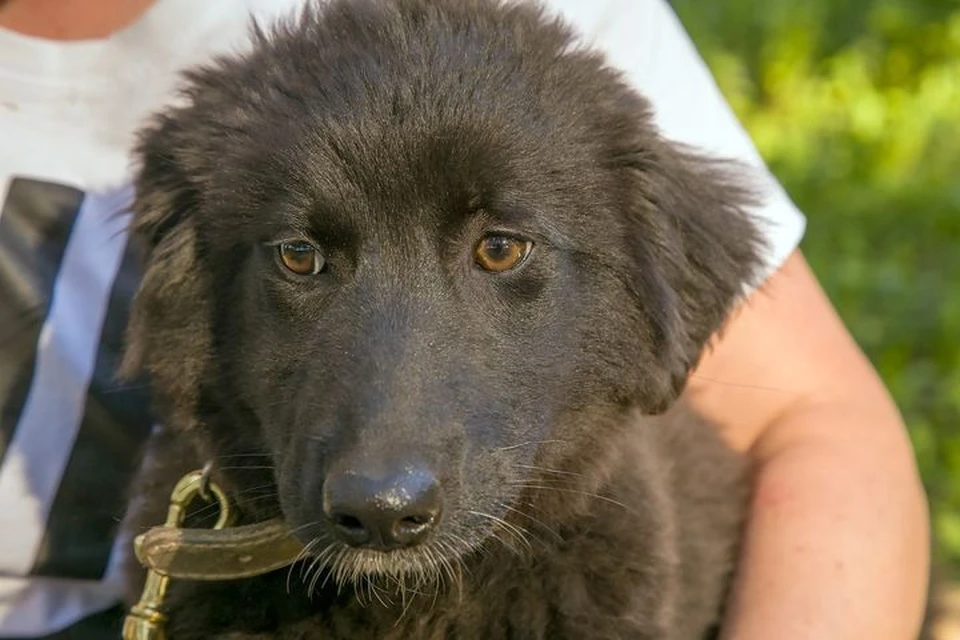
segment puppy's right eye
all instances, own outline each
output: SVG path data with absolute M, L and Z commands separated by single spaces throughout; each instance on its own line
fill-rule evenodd
M 309 243 L 301 241 L 289 241 L 277 244 L 278 257 L 285 268 L 293 274 L 301 276 L 309 276 L 318 274 L 324 269 L 325 261 L 323 257 L 317 249 Z
M 476 265 L 485 271 L 493 273 L 500 273 L 512 270 L 520 265 L 527 258 L 533 246 L 531 241 L 504 235 L 488 235 L 477 244 L 474 250 L 474 260 Z

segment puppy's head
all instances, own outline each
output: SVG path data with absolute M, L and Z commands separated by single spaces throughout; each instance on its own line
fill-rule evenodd
M 653 127 L 648 105 L 594 54 L 578 48 L 570 31 L 530 6 L 474 0 L 334 0 L 266 36 L 260 35 L 254 52 L 190 73 L 183 106 L 164 112 L 142 137 L 134 228 L 148 250 L 147 272 L 132 317 L 127 368 L 147 367 L 171 425 L 185 430 L 216 460 L 242 507 L 259 515 L 277 508 L 317 555 L 337 565 L 339 576 L 422 573 L 507 532 L 522 493 L 538 485 L 538 473 L 562 472 L 602 451 L 618 415 L 632 407 L 655 413 L 671 405 L 709 336 L 717 329 L 754 268 L 758 239 L 744 211 L 745 195 L 721 169 L 665 141 Z M 271 488 L 259 501 L 246 499 L 262 484 Z M 262 464 L 242 464 L 259 454 Z

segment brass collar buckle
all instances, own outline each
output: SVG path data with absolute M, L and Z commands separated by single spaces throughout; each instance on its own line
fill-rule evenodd
M 148 571 L 141 598 L 131 609 L 123 623 L 122 640 L 166 640 L 165 617 L 162 608 L 170 578 L 204 581 L 230 580 L 258 576 L 293 564 L 303 552 L 303 545 L 293 537 L 282 520 L 276 519 L 250 525 L 232 527 L 234 517 L 229 500 L 219 486 L 209 480 L 207 469 L 186 474 L 177 484 L 172 492 L 166 523 L 138 536 L 134 542 L 134 550 L 139 561 Z M 216 501 L 220 509 L 219 518 L 212 529 L 191 529 L 182 527 L 188 507 L 198 498 Z

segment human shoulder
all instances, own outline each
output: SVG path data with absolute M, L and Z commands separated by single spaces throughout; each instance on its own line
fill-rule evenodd
M 777 270 L 798 245 L 805 229 L 805 219 L 775 177 L 770 173 L 748 133 L 734 114 L 693 42 L 667 0 L 543 0 L 545 8 L 563 17 L 576 29 L 584 45 L 596 47 L 604 53 L 609 64 L 623 73 L 626 80 L 651 102 L 655 122 L 665 137 L 693 148 L 706 155 L 736 161 L 752 169 L 751 182 L 760 192 L 763 203 L 752 212 L 765 237 L 767 248 L 763 269 L 757 276 L 762 280 Z

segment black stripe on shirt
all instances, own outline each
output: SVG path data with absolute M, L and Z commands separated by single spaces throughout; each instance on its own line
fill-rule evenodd
M 0 213 L 0 304 L 0 464 L 5 455 L 27 398 L 34 371 L 39 335 L 50 308 L 52 294 L 68 240 L 84 197 L 84 192 L 67 186 L 23 178 L 14 178 L 11 182 Z
M 113 544 L 127 501 L 127 491 L 136 468 L 141 448 L 152 426 L 145 380 L 124 384 L 117 381 L 116 372 L 121 355 L 130 304 L 140 280 L 139 255 L 128 245 L 112 287 L 98 347 L 97 358 L 79 431 L 49 516 L 43 544 L 31 574 L 82 579 L 100 579 L 106 570 Z

